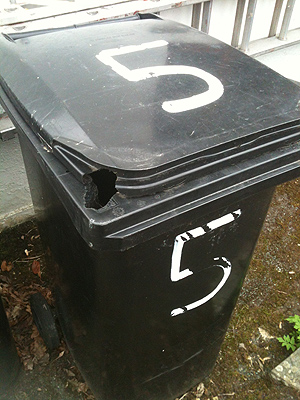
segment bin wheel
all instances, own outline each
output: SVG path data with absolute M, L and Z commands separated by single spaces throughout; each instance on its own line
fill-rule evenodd
M 51 351 L 58 347 L 60 343 L 59 336 L 51 310 L 44 296 L 40 293 L 34 293 L 30 298 L 30 304 L 34 322 L 36 325 L 41 336 L 44 341 L 47 348 Z

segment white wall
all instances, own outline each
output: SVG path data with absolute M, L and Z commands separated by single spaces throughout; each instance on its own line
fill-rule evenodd
M 165 11 L 161 12 L 160 15 L 163 18 L 169 19 L 178 22 L 182 23 L 189 26 L 191 25 L 192 11 L 192 6 L 187 6 L 180 8 L 176 9 L 172 9 Z

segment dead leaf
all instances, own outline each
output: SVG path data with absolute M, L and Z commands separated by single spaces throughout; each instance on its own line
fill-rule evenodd
M 271 357 L 266 357 L 260 360 L 263 362 L 264 365 L 265 361 L 271 360 Z
M 65 352 L 65 350 L 64 350 L 60 352 L 58 356 L 59 357 L 57 357 L 52 361 L 54 362 L 63 356 Z
M 72 378 L 76 376 L 75 375 L 71 370 L 65 369 L 64 370 L 68 376 Z
M 11 313 L 11 317 L 14 319 L 17 319 L 18 315 L 19 316 L 21 309 L 21 308 L 20 304 L 17 304 L 13 309 Z
M 262 372 L 264 370 L 264 366 L 261 358 L 259 357 L 257 361 L 258 361 L 259 366 Z
M 32 264 L 32 272 L 37 275 L 41 278 L 40 263 L 38 260 L 34 260 Z
M 205 387 L 203 383 L 201 383 L 197 386 L 196 393 L 196 398 L 197 400 L 201 398 L 205 391 Z
M 57 358 L 60 358 L 64 355 L 65 351 L 64 350 L 60 352 Z
M 82 392 L 84 393 L 87 392 L 88 388 L 87 384 L 84 382 L 78 382 L 77 386 L 77 390 L 79 393 Z
M 12 262 L 8 262 L 7 267 L 7 268 L 8 273 L 13 267 L 13 266 Z
M 31 305 L 27 304 L 25 310 L 25 311 L 31 315 L 32 315 L 32 311 L 30 306 Z
M 32 331 L 31 338 L 34 339 L 40 336 L 39 332 L 36 326 L 37 325 L 33 325 L 32 327 Z
M 246 358 L 249 360 L 251 368 L 253 365 L 253 359 L 250 355 Z
M 36 337 L 38 338 L 35 338 L 33 343 L 32 343 L 30 348 L 31 352 L 34 356 L 33 362 L 37 363 L 44 357 L 47 352 L 47 349 L 41 337 Z
M 23 361 L 24 369 L 27 370 L 33 370 L 33 368 L 34 364 L 32 359 L 24 359 Z
M 264 341 L 270 340 L 275 338 L 275 337 L 271 335 L 263 328 L 259 327 L 258 329 L 261 336 Z
M 246 347 L 245 347 L 244 343 L 239 343 L 239 348 L 243 349 L 243 350 L 247 351 Z
M 6 272 L 12 271 L 10 270 L 14 267 L 13 266 L 12 262 L 9 261 L 7 264 L 6 260 L 3 260 L 1 264 L 1 269 L 3 272 L 8 271 Z
M 48 353 L 45 353 L 43 357 L 41 357 L 38 361 L 40 365 L 45 366 L 48 364 L 49 364 L 50 357 Z
M 7 269 L 6 270 L 7 266 L 6 260 L 3 260 L 1 264 L 1 269 L 4 273 Z

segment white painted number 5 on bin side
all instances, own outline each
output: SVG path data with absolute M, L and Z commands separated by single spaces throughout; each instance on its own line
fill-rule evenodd
M 181 262 L 184 245 L 189 241 L 205 235 L 205 234 L 223 226 L 230 224 L 240 217 L 241 213 L 240 209 L 227 214 L 215 220 L 210 221 L 205 225 L 185 232 L 176 236 L 174 243 L 171 264 L 171 271 L 170 278 L 172 282 L 175 282 L 186 278 L 194 273 L 188 268 L 181 270 Z M 196 308 L 206 303 L 214 297 L 221 289 L 225 284 L 231 273 L 232 267 L 231 261 L 224 257 L 214 257 L 213 267 L 221 268 L 223 272 L 223 277 L 216 287 L 209 294 L 190 304 L 179 307 L 171 311 L 171 316 L 174 317 Z
M 101 51 L 96 57 L 99 61 L 108 66 L 117 74 L 121 76 L 125 79 L 132 82 L 137 82 L 146 79 L 169 75 L 190 75 L 203 80 L 207 83 L 208 88 L 205 92 L 181 99 L 168 101 L 163 102 L 162 107 L 166 112 L 173 113 L 178 113 L 202 107 L 218 100 L 223 94 L 224 88 L 220 80 L 208 72 L 196 67 L 183 65 L 150 66 L 145 68 L 129 69 L 114 59 L 113 57 L 126 54 L 143 51 L 147 49 L 153 49 L 169 45 L 168 42 L 164 40 L 156 40 L 158 41 L 149 42 L 138 45 L 131 45 L 118 48 L 108 49 Z

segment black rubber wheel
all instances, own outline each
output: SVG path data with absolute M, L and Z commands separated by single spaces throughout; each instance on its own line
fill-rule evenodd
M 34 293 L 30 298 L 30 303 L 33 319 L 43 340 L 44 340 L 46 346 L 49 350 L 53 350 L 59 346 L 60 342 L 59 336 L 51 310 L 44 296 L 40 293 Z

